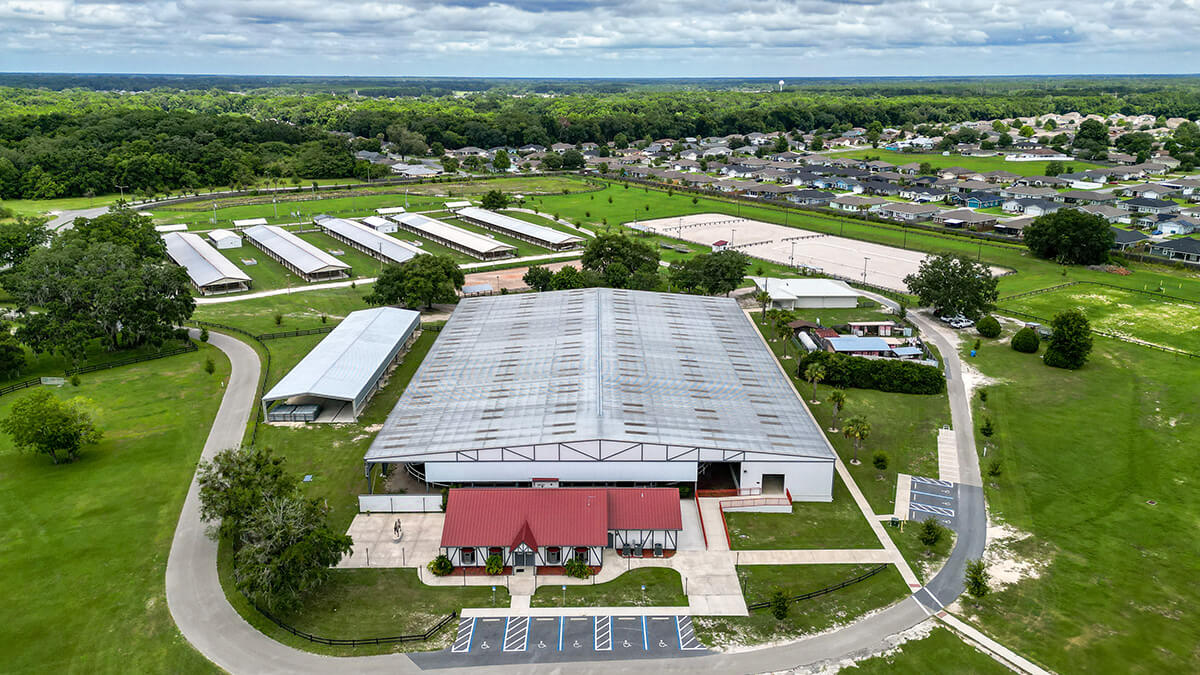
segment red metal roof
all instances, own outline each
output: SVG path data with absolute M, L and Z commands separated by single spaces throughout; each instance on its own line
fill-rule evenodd
M 458 488 L 449 491 L 441 541 L 443 547 L 474 546 L 515 546 L 523 541 L 531 546 L 605 546 L 609 529 L 682 529 L 678 490 L 674 488 Z

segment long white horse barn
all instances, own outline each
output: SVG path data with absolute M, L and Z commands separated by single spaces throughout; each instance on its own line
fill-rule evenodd
M 366 464 L 399 465 L 419 479 L 435 485 L 530 485 L 544 481 L 580 485 L 661 485 L 692 484 L 760 490 L 802 501 L 831 501 L 835 453 L 748 318 L 732 299 L 610 289 L 582 289 L 462 300 L 365 455 Z

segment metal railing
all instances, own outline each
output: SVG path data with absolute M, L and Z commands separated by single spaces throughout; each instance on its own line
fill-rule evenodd
M 148 354 L 104 363 L 88 365 L 64 370 L 64 374 L 68 377 L 79 374 L 85 374 L 122 366 L 135 364 L 153 360 L 197 351 L 198 347 L 189 340 L 181 347 L 152 354 Z M 41 384 L 42 375 L 5 386 L 0 389 L 0 396 Z
M 405 642 L 424 641 L 429 639 L 457 617 L 457 612 L 452 612 L 443 618 L 423 633 L 416 634 L 368 638 L 350 638 L 340 639 L 317 636 L 298 629 L 288 624 L 264 609 L 255 605 L 255 609 L 282 629 L 294 635 L 315 643 L 330 646 L 345 646 L 356 647 L 360 646 L 392 644 Z
M 889 564 L 882 564 L 861 575 L 833 585 L 814 591 L 796 596 L 793 596 L 786 599 L 787 603 L 797 602 L 814 598 L 829 594 L 860 582 L 872 577 L 888 568 Z M 765 609 L 772 605 L 772 601 L 762 601 L 746 605 L 749 610 Z

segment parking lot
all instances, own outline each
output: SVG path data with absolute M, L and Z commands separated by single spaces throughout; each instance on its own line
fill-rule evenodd
M 707 649 L 696 637 L 690 616 L 542 616 L 466 617 L 460 619 L 453 644 L 449 649 L 429 654 L 413 654 L 414 660 L 423 668 L 522 663 L 612 659 L 669 658 L 707 653 Z
M 921 521 L 933 516 L 944 525 L 951 528 L 956 528 L 957 484 L 948 481 L 917 476 L 911 476 L 911 482 L 908 520 Z

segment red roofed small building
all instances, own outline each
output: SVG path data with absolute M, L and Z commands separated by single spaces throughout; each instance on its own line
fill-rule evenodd
M 489 556 L 500 555 L 505 567 L 562 567 L 568 560 L 577 559 L 596 569 L 601 566 L 603 548 L 612 548 L 627 556 L 666 556 L 674 553 L 682 525 L 678 488 L 460 488 L 449 490 L 441 541 L 441 550 L 456 567 L 484 567 Z

